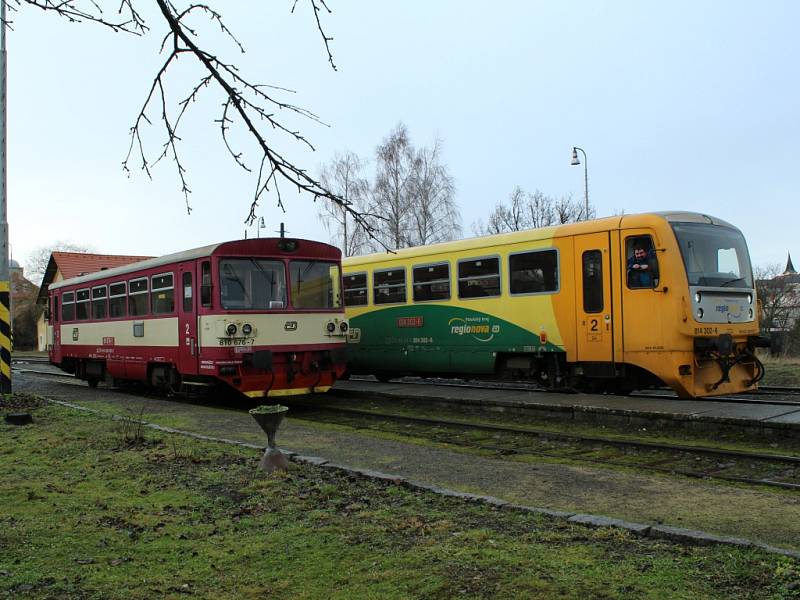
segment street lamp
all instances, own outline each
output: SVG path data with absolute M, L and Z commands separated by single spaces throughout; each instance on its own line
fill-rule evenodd
M 583 158 L 585 181 L 585 220 L 588 220 L 589 216 L 588 182 L 588 168 L 586 154 L 582 148 L 575 146 L 573 149 L 571 163 L 572 166 L 580 165 L 581 163 L 578 157 L 577 151 L 579 151 L 583 154 Z

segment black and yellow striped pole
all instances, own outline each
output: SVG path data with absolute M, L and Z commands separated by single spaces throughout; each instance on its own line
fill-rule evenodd
M 6 278 L 5 280 L 0 281 L 0 393 L 5 394 L 11 393 L 11 326 L 9 282 Z
M 11 377 L 11 330 L 9 254 L 8 247 L 6 152 L 7 146 L 7 84 L 6 29 L 7 25 L 6 14 L 6 0 L 0 0 L 0 184 L 0 393 L 7 394 L 12 392 Z

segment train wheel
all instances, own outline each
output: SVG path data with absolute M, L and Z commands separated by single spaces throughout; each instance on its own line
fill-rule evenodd
M 393 375 L 382 373 L 374 375 L 379 382 L 386 383 L 388 382 L 395 377 L 391 376 Z
M 98 380 L 94 378 L 87 378 L 87 383 L 90 388 L 96 389 L 98 386 Z

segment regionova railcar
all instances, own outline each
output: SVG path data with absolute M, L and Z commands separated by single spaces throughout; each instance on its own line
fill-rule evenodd
M 667 385 L 683 397 L 701 397 L 753 390 L 765 371 L 754 350 L 766 343 L 759 335 L 757 301 L 748 249 L 741 231 L 721 219 L 691 212 L 666 212 L 624 215 L 552 227 L 494 235 L 351 258 L 344 260 L 344 297 L 349 324 L 348 367 L 350 374 L 373 374 L 382 380 L 403 375 L 449 376 L 532 380 L 551 388 L 629 393 L 635 389 Z
M 327 391 L 345 370 L 347 325 L 341 295 L 341 251 L 321 242 L 280 237 L 230 241 L 172 254 L 53 283 L 48 290 L 48 338 L 50 362 L 95 386 L 98 382 L 137 381 L 172 390 L 187 390 L 194 386 L 227 385 L 252 398 L 280 396 Z

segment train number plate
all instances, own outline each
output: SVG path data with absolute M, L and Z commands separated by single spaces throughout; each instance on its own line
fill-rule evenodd
M 236 338 L 218 338 L 219 344 L 221 346 L 244 346 L 253 345 L 254 341 L 254 338 L 240 337 Z

